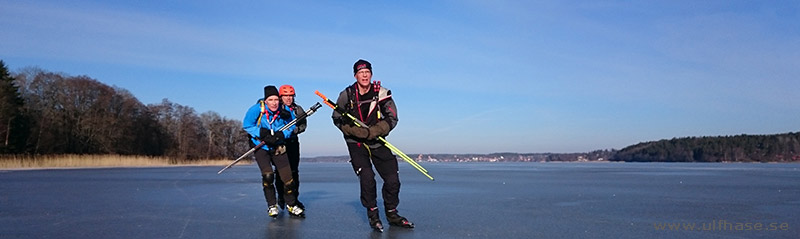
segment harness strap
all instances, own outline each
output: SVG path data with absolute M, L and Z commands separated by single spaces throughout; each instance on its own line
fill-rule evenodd
M 257 126 L 260 127 L 261 127 L 261 120 L 264 115 L 268 115 L 268 113 L 267 109 L 263 100 L 261 100 L 259 101 L 260 105 L 260 114 L 258 118 L 258 122 Z M 277 118 L 280 115 L 276 113 L 273 117 L 268 123 L 271 125 Z
M 373 96 L 373 101 L 371 104 L 371 109 L 373 103 L 376 107 L 378 104 L 381 86 L 381 82 L 379 81 L 374 81 L 373 83 L 373 87 L 375 94 L 374 98 Z M 379 106 L 376 112 L 377 112 L 377 118 L 379 121 L 382 117 L 380 108 Z
M 374 81 L 372 85 L 372 89 L 375 94 L 371 100 L 361 100 L 359 96 L 360 94 L 356 85 L 347 88 L 349 101 L 349 110 L 354 108 L 357 110 L 360 121 L 367 121 L 361 111 L 361 105 L 369 102 L 370 105 L 368 113 L 373 111 L 371 110 L 375 110 L 377 114 L 377 119 L 379 120 L 383 118 L 380 107 L 378 103 L 381 99 L 380 98 L 380 92 L 381 90 L 380 81 Z M 369 115 L 366 116 L 369 117 Z
M 373 158 L 372 157 L 371 151 L 368 145 L 366 144 L 357 143 L 360 145 L 363 145 L 367 150 L 369 157 L 369 158 Z
M 266 113 L 266 109 L 265 104 L 263 100 L 259 100 L 260 106 L 260 114 L 258 118 L 258 124 L 256 124 L 260 127 L 261 126 L 261 122 L 262 116 Z

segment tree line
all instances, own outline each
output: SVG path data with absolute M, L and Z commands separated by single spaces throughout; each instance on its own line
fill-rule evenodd
M 107 85 L 87 76 L 71 76 L 30 67 L 15 73 L 9 72 L 4 62 L 0 60 L 0 135 L 1 139 L 0 154 L 108 154 L 162 156 L 183 160 L 201 159 L 234 158 L 249 147 L 246 133 L 242 130 L 241 121 L 224 118 L 212 110 L 198 115 L 193 108 L 162 99 L 162 103 L 145 105 L 127 90 Z
M 616 152 L 611 161 L 642 162 L 795 162 L 800 161 L 800 132 L 790 133 L 767 135 L 745 135 L 710 137 L 690 137 L 641 143 L 624 148 Z
M 213 111 L 197 114 L 193 108 L 163 99 L 161 103 L 144 105 L 126 89 L 109 86 L 87 76 L 70 76 L 29 67 L 12 74 L 0 59 L 0 154 L 26 154 L 33 155 L 56 154 L 106 154 L 163 156 L 180 160 L 234 158 L 249 148 L 247 135 L 242 129 L 240 121 L 228 119 Z M 771 135 L 747 135 L 712 137 L 689 137 L 640 143 L 617 150 L 600 150 L 587 153 L 522 155 L 534 161 L 596 161 L 600 160 L 637 162 L 800 162 L 800 132 Z M 519 154 L 503 156 L 510 159 L 519 158 Z

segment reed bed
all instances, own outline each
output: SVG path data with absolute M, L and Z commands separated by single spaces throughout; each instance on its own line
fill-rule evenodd
M 173 158 L 161 157 L 136 156 L 114 155 L 39 155 L 35 156 L 27 155 L 0 155 L 0 168 L 7 169 L 24 169 L 47 168 L 68 168 L 91 167 L 150 167 L 173 166 L 225 166 L 234 160 L 224 159 L 177 160 Z M 246 159 L 239 163 L 244 164 L 249 163 Z

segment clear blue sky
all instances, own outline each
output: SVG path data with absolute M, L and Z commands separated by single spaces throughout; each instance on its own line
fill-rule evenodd
M 359 57 L 373 62 L 374 78 L 393 91 L 401 122 L 387 140 L 409 153 L 577 152 L 624 147 L 636 143 L 676 137 L 800 132 L 800 1 L 464 1 L 182 1 L 44 1 L 0 1 L 0 56 L 13 72 L 29 65 L 72 75 L 86 75 L 110 85 L 128 89 L 145 104 L 158 103 L 164 98 L 196 109 L 198 113 L 213 111 L 240 121 L 248 107 L 261 97 L 263 85 L 294 84 L 300 104 L 307 107 L 320 99 L 313 93 L 316 89 L 332 97 L 353 81 L 352 65 Z M 308 132 L 301 136 L 304 155 L 346 155 L 344 142 L 330 120 L 331 110 L 326 107 L 310 119 Z

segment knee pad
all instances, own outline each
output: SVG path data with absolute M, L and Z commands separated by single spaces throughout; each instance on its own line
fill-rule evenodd
M 265 187 L 269 187 L 273 186 L 273 183 L 275 178 L 275 174 L 270 172 L 271 173 L 262 174 L 262 185 Z

